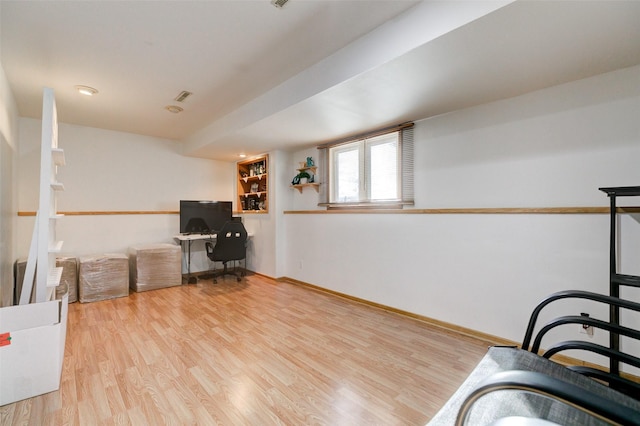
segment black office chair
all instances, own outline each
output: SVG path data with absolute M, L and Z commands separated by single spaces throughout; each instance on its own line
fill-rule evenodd
M 215 233 L 216 237 L 215 245 L 209 241 L 205 242 L 206 251 L 208 258 L 212 261 L 214 266 L 213 273 L 213 283 L 217 283 L 217 276 L 234 275 L 239 282 L 245 274 L 246 262 L 246 250 L 247 232 L 242 223 L 237 221 L 227 221 L 221 230 Z M 236 270 L 236 261 L 245 260 L 245 266 L 239 274 Z M 223 270 L 219 273 L 215 269 L 216 262 L 222 262 L 223 266 Z M 233 270 L 228 269 L 228 262 L 233 262 Z
M 204 219 L 198 217 L 194 218 L 190 218 L 185 227 L 185 233 L 209 233 L 209 228 L 207 224 Z

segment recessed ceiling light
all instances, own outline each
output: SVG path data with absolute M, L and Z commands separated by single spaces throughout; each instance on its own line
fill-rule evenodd
M 242 153 L 237 155 L 241 158 L 246 158 L 246 154 Z
M 180 107 L 175 105 L 169 105 L 165 107 L 165 109 L 172 113 L 179 113 L 183 111 L 183 108 Z
M 98 93 L 98 90 L 92 87 L 82 85 L 79 85 L 75 86 L 76 90 L 81 94 L 88 96 L 91 96 Z

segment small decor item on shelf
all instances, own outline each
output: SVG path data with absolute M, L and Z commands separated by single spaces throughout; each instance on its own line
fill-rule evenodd
M 255 176 L 259 176 L 265 173 L 266 171 L 265 163 L 264 162 L 260 162 L 260 163 L 253 164 L 249 166 L 249 176 L 251 177 Z
M 249 176 L 258 176 L 263 174 L 267 171 L 266 170 L 264 162 L 258 162 L 260 163 L 256 163 L 249 166 Z
M 312 167 L 314 166 L 314 162 L 312 158 L 313 157 L 307 157 L 306 162 L 306 167 Z
M 252 183 L 250 188 L 250 192 L 253 193 L 257 193 L 259 188 L 259 184 L 257 183 Z
M 293 179 L 292 183 L 293 185 L 304 184 L 308 183 L 308 182 L 311 177 L 311 175 L 305 171 L 302 171 Z

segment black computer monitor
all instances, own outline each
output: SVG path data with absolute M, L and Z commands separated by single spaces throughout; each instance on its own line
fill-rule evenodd
M 213 233 L 220 230 L 226 222 L 232 220 L 232 201 L 184 200 L 180 200 L 180 233 L 187 234 L 202 234 Z

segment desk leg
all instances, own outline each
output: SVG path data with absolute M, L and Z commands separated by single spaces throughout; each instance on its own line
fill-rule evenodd
M 192 240 L 188 240 L 188 249 L 187 270 L 187 283 L 189 284 L 193 283 L 197 283 L 197 278 L 191 276 L 190 268 L 191 262 L 191 248 Z

